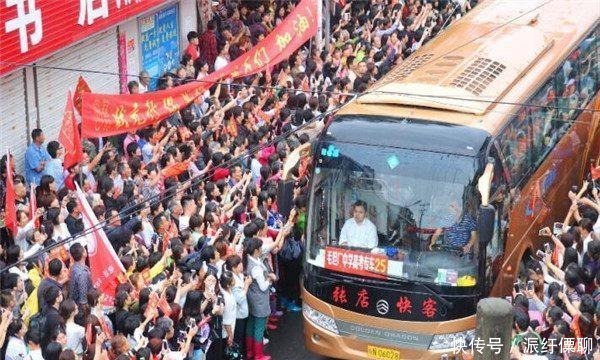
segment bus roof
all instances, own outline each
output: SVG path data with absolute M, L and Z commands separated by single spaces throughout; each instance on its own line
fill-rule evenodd
M 425 45 L 362 95 L 339 111 L 339 114 L 358 114 L 406 117 L 479 127 L 493 134 L 497 133 L 516 110 L 517 104 L 525 101 L 550 75 L 579 42 L 600 20 L 600 4 L 594 0 L 536 0 L 518 1 L 512 0 L 498 1 L 490 0 L 480 4 L 463 18 L 453 24 L 439 36 Z

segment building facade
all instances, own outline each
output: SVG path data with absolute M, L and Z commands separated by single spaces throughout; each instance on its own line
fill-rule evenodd
M 0 152 L 10 150 L 17 160 L 17 168 L 22 170 L 24 153 L 30 141 L 30 130 L 39 127 L 45 131 L 46 141 L 57 140 L 68 91 L 74 91 L 79 76 L 83 76 L 93 92 L 102 93 L 123 93 L 127 91 L 126 83 L 134 78 L 144 68 L 153 77 L 175 68 L 179 63 L 182 51 L 187 47 L 186 33 L 197 28 L 197 0 L 71 0 L 67 1 L 47 0 L 0 0 L 1 24 L 0 35 Z

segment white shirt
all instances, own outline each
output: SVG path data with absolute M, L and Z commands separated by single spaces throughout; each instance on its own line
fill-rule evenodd
M 182 215 L 179 218 L 179 230 L 182 231 L 188 228 L 189 228 L 189 224 L 190 216 Z
M 248 256 L 249 261 L 254 262 L 257 266 L 252 267 L 251 276 L 257 283 L 261 291 L 266 291 L 272 283 L 265 277 L 264 273 L 268 270 L 265 264 L 261 261 L 251 256 Z
M 217 56 L 215 60 L 214 66 L 215 70 L 216 71 L 224 67 L 228 64 L 228 60 L 224 58 L 221 56 Z
M 235 326 L 237 315 L 237 303 L 233 295 L 230 291 L 222 291 L 224 302 L 224 310 L 222 318 L 223 329 L 222 330 L 222 337 L 226 339 L 228 335 L 225 329 L 225 325 L 229 325 L 232 329 L 232 334 L 235 330 Z
M 72 322 L 66 322 L 66 333 L 67 341 L 66 348 L 73 350 L 76 355 L 81 355 L 83 352 L 82 340 L 85 339 L 85 328 L 79 325 Z
M 354 247 L 368 248 L 371 249 L 377 247 L 378 243 L 377 231 L 375 226 L 369 219 L 365 218 L 361 224 L 358 224 L 354 218 L 349 218 L 343 225 L 340 235 L 339 244 Z
M 44 360 L 43 356 L 42 355 L 42 351 L 41 349 L 38 349 L 30 351 L 27 357 L 27 360 Z
M 140 94 L 142 93 L 146 93 L 148 90 L 148 88 L 145 84 L 144 86 L 141 82 L 138 82 L 138 90 Z
M 27 355 L 27 350 L 25 344 L 23 340 L 13 336 L 9 338 L 6 351 L 5 358 L 7 360 L 24 360 Z

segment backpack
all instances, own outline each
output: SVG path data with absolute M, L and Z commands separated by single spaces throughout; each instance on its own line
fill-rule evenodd
M 299 259 L 301 257 L 303 249 L 301 241 L 299 241 L 292 237 L 291 237 L 284 241 L 283 247 L 279 253 L 284 261 L 291 261 Z
M 29 331 L 35 332 L 36 333 L 40 336 L 39 339 L 43 341 L 46 337 L 45 335 L 46 321 L 46 316 L 44 313 L 43 315 L 41 311 L 38 311 L 37 313 L 30 317 L 29 322 Z

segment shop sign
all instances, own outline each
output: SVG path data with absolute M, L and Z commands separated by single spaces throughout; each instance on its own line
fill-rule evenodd
M 162 3 L 162 0 L 72 0 L 68 1 L 46 0 L 0 0 L 1 25 L 0 30 L 0 54 L 2 54 L 0 65 L 0 75 L 47 56 L 59 50 L 128 19 L 137 16 Z

